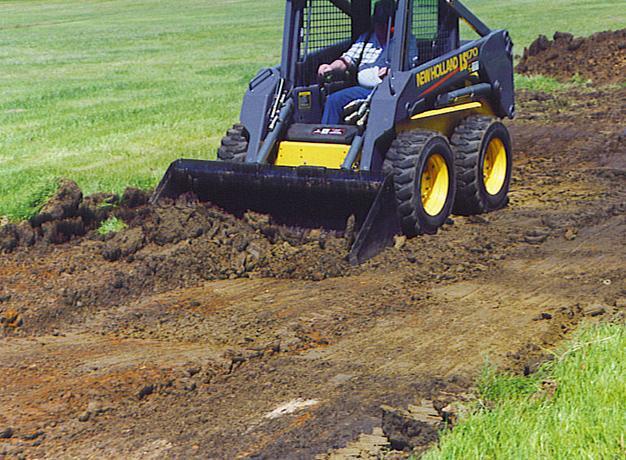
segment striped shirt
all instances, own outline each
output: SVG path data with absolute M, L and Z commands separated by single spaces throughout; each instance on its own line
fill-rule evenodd
M 358 71 L 361 71 L 376 66 L 381 67 L 385 67 L 385 63 L 383 59 L 383 52 L 386 48 L 379 41 L 375 33 L 367 34 L 367 33 L 360 36 L 352 46 L 342 57 L 345 62 L 351 66 L 355 66 L 363 52 L 363 57 L 360 63 Z M 365 46 L 365 52 L 362 51 Z

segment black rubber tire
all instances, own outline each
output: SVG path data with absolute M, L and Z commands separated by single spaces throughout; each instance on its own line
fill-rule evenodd
M 454 155 L 447 139 L 439 133 L 430 131 L 415 130 L 399 133 L 390 148 L 387 157 L 393 167 L 394 184 L 399 216 L 403 233 L 407 236 L 411 237 L 423 234 L 435 234 L 438 230 L 447 220 L 452 210 L 456 187 L 456 180 L 454 166 Z M 422 173 L 429 157 L 436 153 L 440 154 L 444 158 L 448 171 L 449 182 L 446 201 L 440 213 L 434 216 L 425 212 L 420 193 Z
M 248 148 L 249 136 L 243 125 L 239 124 L 235 124 L 232 128 L 228 130 L 226 135 L 222 139 L 220 148 L 218 149 L 217 158 L 220 161 L 241 163 L 245 162 Z
M 507 205 L 511 179 L 512 165 L 513 160 L 512 155 L 511 139 L 508 130 L 502 123 L 491 117 L 485 116 L 470 116 L 461 122 L 455 130 L 451 138 L 451 145 L 455 154 L 457 185 L 457 190 L 453 213 L 460 215 L 472 215 L 484 213 L 500 209 Z M 487 192 L 484 182 L 483 165 L 488 144 L 496 137 L 503 142 L 507 157 L 506 174 L 504 182 L 499 192 L 494 195 Z

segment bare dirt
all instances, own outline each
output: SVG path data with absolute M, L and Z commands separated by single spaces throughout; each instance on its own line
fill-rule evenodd
M 501 211 L 478 217 L 455 217 L 437 235 L 403 241 L 360 267 L 348 266 L 344 239 L 318 232 L 298 233 L 273 226 L 263 216 L 251 215 L 240 221 L 188 197 L 156 207 L 147 205 L 145 193 L 129 190 L 122 198 L 106 195 L 85 198 L 70 182 L 33 221 L 0 229 L 1 262 L 0 267 L 0 457 L 63 458 L 374 458 L 386 449 L 420 450 L 433 441 L 447 403 L 464 399 L 486 359 L 513 372 L 531 372 L 582 320 L 623 320 L 626 291 L 626 143 L 625 120 L 626 90 L 593 88 L 554 94 L 520 93 L 519 118 L 509 124 L 515 143 L 516 160 L 510 205 Z M 100 237 L 95 231 L 99 222 L 113 214 L 123 219 L 129 227 L 113 237 Z
M 556 32 L 551 41 L 544 35 L 539 36 L 529 47 L 525 49 L 516 71 L 523 74 L 540 74 L 554 77 L 562 81 L 566 81 L 578 76 L 597 84 L 625 83 L 626 79 L 626 29 L 596 33 L 588 38 L 576 37 L 568 33 Z

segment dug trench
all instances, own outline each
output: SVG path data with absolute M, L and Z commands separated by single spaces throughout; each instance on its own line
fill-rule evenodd
M 240 221 L 190 197 L 152 207 L 145 193 L 129 190 L 121 197 L 103 194 L 85 198 L 74 184 L 68 182 L 31 222 L 1 228 L 0 311 L 2 334 L 0 341 L 0 455 L 46 458 L 70 457 L 189 458 L 341 458 L 340 449 L 369 434 L 396 449 L 419 449 L 436 439 L 436 430 L 408 430 L 402 415 L 410 406 L 423 407 L 436 419 L 446 404 L 465 398 L 486 359 L 513 372 L 530 372 L 583 320 L 623 321 L 626 292 L 626 133 L 623 126 L 626 88 L 592 87 L 551 94 L 520 92 L 519 118 L 509 124 L 515 143 L 516 162 L 509 207 L 492 214 L 466 218 L 456 216 L 435 236 L 403 240 L 365 264 L 354 268 L 345 262 L 347 240 L 320 232 L 301 233 L 273 226 L 264 216 L 250 214 Z M 102 238 L 96 231 L 99 222 L 115 215 L 129 226 L 115 235 Z

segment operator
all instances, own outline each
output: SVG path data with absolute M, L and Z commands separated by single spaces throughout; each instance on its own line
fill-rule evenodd
M 395 0 L 379 0 L 375 5 L 373 16 L 373 30 L 360 36 L 348 51 L 340 58 L 330 64 L 322 64 L 318 70 L 318 75 L 322 77 L 331 71 L 345 72 L 349 69 L 357 70 L 357 79 L 358 85 L 338 91 L 330 95 L 327 100 L 322 118 L 322 125 L 335 125 L 340 124 L 344 107 L 351 102 L 358 99 L 365 99 L 388 73 L 387 61 L 388 35 L 389 20 L 395 17 Z

